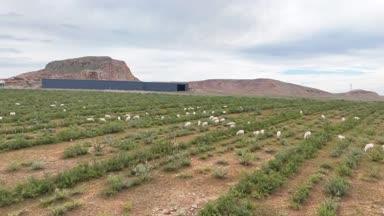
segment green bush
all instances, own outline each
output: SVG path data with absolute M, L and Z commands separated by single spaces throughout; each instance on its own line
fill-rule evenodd
M 322 203 L 319 208 L 317 212 L 317 215 L 320 216 L 336 216 L 337 214 L 338 203 L 333 199 L 328 199 Z
M 376 162 L 383 161 L 384 159 L 384 148 L 383 150 L 382 146 L 377 145 L 373 148 L 368 150 L 368 155 L 369 159 Z
M 84 155 L 88 153 L 88 148 L 81 144 L 75 144 L 65 149 L 63 154 L 64 154 L 63 158 L 71 158 L 76 157 L 82 155 Z
M 340 177 L 336 176 L 338 177 L 334 177 L 327 182 L 325 186 L 325 192 L 329 195 L 333 196 L 334 197 L 341 197 L 345 195 L 346 195 L 348 188 L 349 190 L 350 185 L 344 178 Z

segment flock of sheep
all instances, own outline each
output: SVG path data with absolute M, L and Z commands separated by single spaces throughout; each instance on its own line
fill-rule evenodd
M 208 120 L 214 124 L 224 123 L 226 119 L 222 117 L 221 118 L 213 116 L 215 113 L 215 111 L 211 111 L 211 115 Z M 196 115 L 195 108 L 193 107 L 184 108 L 186 116 L 192 115 Z M 130 114 L 124 115 L 125 121 L 136 120 L 140 119 L 140 115 L 134 115 L 132 118 Z M 112 119 L 113 117 L 107 113 L 103 118 L 97 119 L 101 122 L 107 122 L 107 119 Z M 260 130 L 253 131 L 253 136 L 263 135 L 265 132 L 264 128 Z M 366 153 L 370 149 L 374 148 L 375 144 L 371 143 L 365 145 L 364 150 Z M 207 127 L 209 123 L 206 121 L 202 122 L 199 119 L 196 126 Z M 305 131 L 303 138 L 308 139 L 311 137 L 312 133 L 311 131 Z M 229 123 L 225 124 L 231 128 L 236 128 L 236 122 L 228 122 Z M 244 135 L 245 131 L 241 129 L 236 132 L 236 136 Z M 95 122 L 95 118 L 91 117 L 87 117 L 85 121 L 91 122 Z M 184 123 L 185 128 L 192 126 L 192 122 L 189 121 Z M 280 139 L 282 135 L 282 131 L 277 131 L 276 134 L 277 139 Z M 346 137 L 343 135 L 339 135 L 336 137 L 340 140 L 344 140 Z M 10 112 L 9 115 L 12 116 L 16 116 L 16 112 Z M 117 116 L 116 120 L 120 121 L 123 119 L 121 116 Z M 321 119 L 325 120 L 326 116 L 322 113 Z M 360 120 L 360 117 L 356 116 L 355 115 L 354 120 Z M 342 122 L 346 121 L 346 117 L 342 117 L 341 120 Z M 57 107 L 57 104 L 51 104 L 50 107 Z M 177 119 L 181 117 L 180 114 L 176 114 Z M 207 115 L 207 111 L 203 110 L 202 113 Z M 304 115 L 304 113 L 301 109 L 299 114 Z M 160 117 L 161 120 L 165 119 L 165 115 Z M 197 105 L 196 110 L 202 108 Z M 226 111 L 222 111 L 221 113 L 226 115 Z M 20 103 L 15 103 L 16 106 L 20 106 Z M 60 107 L 64 107 L 64 104 L 60 104 Z M 225 104 L 222 108 L 228 108 Z M 62 110 L 66 113 L 66 108 Z M 146 111 L 145 115 L 150 115 Z M 0 116 L 0 121 L 4 119 Z M 383 151 L 384 149 L 384 145 L 382 145 Z M 87 107 L 83 107 L 84 110 Z

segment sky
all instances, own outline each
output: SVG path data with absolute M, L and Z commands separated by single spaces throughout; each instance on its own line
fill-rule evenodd
M 0 0 L 0 78 L 6 78 L 25 72 L 41 69 L 50 61 L 85 56 L 107 56 L 125 61 L 136 77 L 144 81 L 185 81 L 209 79 L 245 79 L 268 78 L 314 87 L 333 92 L 345 92 L 351 88 L 371 90 L 384 95 L 384 0 L 210 0 L 160 0 L 62 0 L 58 1 L 46 0 Z

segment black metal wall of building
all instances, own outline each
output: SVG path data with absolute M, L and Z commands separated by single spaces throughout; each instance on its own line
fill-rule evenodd
M 149 91 L 168 91 L 172 92 L 179 91 L 188 91 L 188 83 L 177 83 L 155 82 L 151 82 L 129 81 L 120 81 L 98 80 L 79 80 L 57 79 L 42 79 L 42 88 L 65 89 L 82 89 L 105 90 L 126 90 Z

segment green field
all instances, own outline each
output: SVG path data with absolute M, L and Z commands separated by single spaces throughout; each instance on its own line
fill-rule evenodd
M 10 90 L 0 90 L 0 215 L 220 215 L 381 215 L 384 208 L 384 102 L 355 102 L 335 100 L 285 99 L 249 97 L 203 96 L 167 94 L 151 94 L 72 91 Z M 374 143 L 375 147 L 365 152 L 364 148 L 367 143 Z M 309 139 L 303 139 L 306 131 L 312 131 Z M 256 135 L 252 132 L 261 130 L 266 133 Z M 244 130 L 244 135 L 235 135 L 240 130 Z M 229 122 L 234 122 L 236 127 L 229 127 Z M 337 135 L 343 135 L 346 139 L 339 139 Z M 281 137 L 276 136 L 277 131 L 281 131 Z

